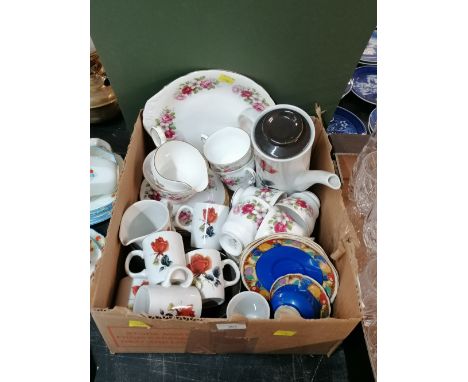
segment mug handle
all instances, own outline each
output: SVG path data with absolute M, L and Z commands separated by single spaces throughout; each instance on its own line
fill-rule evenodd
M 186 288 L 190 286 L 192 284 L 193 280 L 193 274 L 190 269 L 185 266 L 179 266 L 181 265 L 177 266 L 172 266 L 168 268 L 168 271 L 165 280 L 160 284 L 164 287 L 170 287 L 172 284 L 170 279 L 171 279 L 172 274 L 176 271 L 180 270 L 184 272 L 187 276 L 184 282 L 178 285 L 185 288 Z
M 150 128 L 150 135 L 152 138 L 157 148 L 158 148 L 164 143 L 167 141 L 165 134 L 161 127 L 154 127 L 154 126 Z
M 255 122 L 257 118 L 260 113 L 254 109 L 252 108 L 246 108 L 248 109 L 244 109 L 238 117 L 238 122 L 239 128 L 245 131 L 250 136 Z
M 147 274 L 146 269 L 144 269 L 140 272 L 138 273 L 134 273 L 130 271 L 129 266 L 130 262 L 133 257 L 137 256 L 143 259 L 144 261 L 144 252 L 141 250 L 132 250 L 128 255 L 125 261 L 125 270 L 128 276 L 132 278 L 136 278 L 138 279 L 143 278 L 143 279 L 147 278 Z
M 248 182 L 249 187 L 250 186 L 255 184 L 256 180 L 256 173 L 252 168 L 248 167 L 244 170 L 247 172 L 251 175 L 251 177 Z
M 182 224 L 179 218 L 179 215 L 184 209 L 189 210 L 190 214 L 191 212 L 192 218 L 194 212 L 193 208 L 187 205 L 182 205 L 177 211 L 175 215 L 174 222 L 177 227 L 187 231 L 190 232 L 191 230 L 192 223 L 186 224 L 187 225 Z
M 225 283 L 224 287 L 228 287 L 234 285 L 239 281 L 240 277 L 240 273 L 239 269 L 237 265 L 234 261 L 230 259 L 226 259 L 226 260 L 221 261 L 221 269 L 224 269 L 224 266 L 229 265 L 233 268 L 235 273 L 235 277 L 233 280 L 229 281 L 225 281 Z

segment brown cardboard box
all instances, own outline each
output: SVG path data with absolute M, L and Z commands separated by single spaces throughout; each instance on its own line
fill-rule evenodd
M 105 248 L 91 285 L 91 313 L 111 353 L 134 352 L 183 352 L 212 354 L 217 353 L 292 353 L 331 354 L 361 320 L 356 281 L 356 264 L 354 254 L 356 242 L 356 236 L 345 210 L 341 193 L 322 186 L 314 186 L 313 190 L 321 200 L 321 211 L 314 234 L 318 242 L 333 259 L 340 276 L 339 292 L 333 305 L 332 318 L 316 320 L 265 320 L 194 318 L 177 317 L 173 318 L 152 317 L 135 314 L 126 308 L 114 306 L 115 291 L 122 274 L 124 256 L 118 236 L 119 225 L 124 211 L 137 200 L 142 179 L 142 166 L 145 156 L 153 147 L 151 139 L 144 130 L 140 114 L 136 122 L 128 150 L 107 235 Z M 330 156 L 331 146 L 321 123 L 315 118 L 316 136 L 312 153 L 311 168 L 334 171 L 333 163 Z

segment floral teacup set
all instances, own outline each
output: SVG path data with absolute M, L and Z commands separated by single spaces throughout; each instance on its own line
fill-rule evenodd
M 315 129 L 312 119 L 305 111 L 292 105 L 275 105 L 264 89 L 250 79 L 235 73 L 211 70 L 190 74 L 171 83 L 146 103 L 142 122 L 157 147 L 147 155 L 143 165 L 144 180 L 140 194 L 142 200 L 130 206 L 123 215 L 119 234 L 122 244 L 137 247 L 126 257 L 125 270 L 128 276 L 121 281 L 117 299 L 119 304 L 129 306 L 134 312 L 160 316 L 178 316 L 201 317 L 202 308 L 225 303 L 225 288 L 242 281 L 247 291 L 236 294 L 227 304 L 226 317 L 270 318 L 270 306 L 275 318 L 289 317 L 318 318 L 328 317 L 338 288 L 338 274 L 322 248 L 310 238 L 319 215 L 320 203 L 317 195 L 305 190 L 317 182 L 336 190 L 341 187 L 340 179 L 333 173 L 309 169 Z M 144 259 L 145 268 L 140 272 L 132 272 L 131 261 L 135 256 Z M 185 252 L 182 237 L 174 228 L 190 233 L 190 246 L 196 249 Z M 224 280 L 223 269 L 227 264 L 233 269 L 233 280 Z M 222 183 L 233 193 L 230 204 Z

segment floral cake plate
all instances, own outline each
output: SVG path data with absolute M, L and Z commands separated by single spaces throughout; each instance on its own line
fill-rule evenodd
M 287 301 L 287 305 L 291 306 L 301 313 L 302 318 L 316 318 L 313 309 L 317 307 L 319 318 L 326 318 L 330 316 L 331 312 L 331 305 L 329 297 L 321 285 L 314 279 L 302 274 L 289 274 L 276 279 L 270 290 L 270 296 L 274 296 L 272 302 L 272 307 L 275 311 L 284 296 Z
M 249 290 L 257 292 L 261 294 L 268 300 L 270 299 L 270 289 L 276 279 L 287 274 L 298 273 L 311 277 L 321 284 L 332 302 L 336 296 L 338 285 L 338 280 L 336 271 L 327 256 L 322 251 L 318 250 L 319 246 L 305 240 L 297 240 L 298 236 L 292 235 L 279 234 L 269 236 L 258 241 L 253 246 L 249 246 L 247 251 L 244 251 L 240 262 L 241 266 L 241 276 L 244 286 Z
M 357 68 L 354 72 L 353 77 L 353 81 L 352 92 L 358 97 L 368 103 L 375 105 L 377 104 L 377 66 L 364 66 Z
M 259 113 L 266 108 L 275 104 L 265 89 L 252 80 L 240 74 L 224 70 L 203 70 L 190 73 L 173 81 L 146 102 L 143 114 L 143 124 L 147 132 L 154 138 L 155 130 L 151 127 L 160 127 L 163 131 L 167 140 L 177 139 L 188 142 L 202 152 L 201 134 L 210 135 L 223 127 L 238 127 L 238 116 L 247 108 L 252 108 Z
M 354 114 L 348 110 L 338 106 L 335 111 L 332 119 L 329 123 L 327 129 L 327 134 L 359 134 L 363 135 L 367 133 L 366 127 L 362 121 Z

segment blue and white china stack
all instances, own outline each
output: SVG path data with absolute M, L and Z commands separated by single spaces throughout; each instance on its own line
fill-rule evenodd
M 123 160 L 121 156 L 112 152 L 110 145 L 102 139 L 92 138 L 90 141 L 90 187 L 91 191 L 90 198 L 90 226 L 94 225 L 110 219 L 120 172 L 123 166 Z
M 358 66 L 355 70 L 352 77 L 347 84 L 345 90 L 342 95 L 339 105 L 336 109 L 327 127 L 327 134 L 359 134 L 363 135 L 374 132 L 376 124 L 376 112 L 373 114 L 368 112 L 376 109 L 377 101 L 377 30 L 374 30 L 362 55 Z M 367 128 L 363 121 L 368 121 Z

